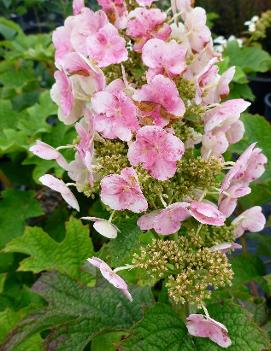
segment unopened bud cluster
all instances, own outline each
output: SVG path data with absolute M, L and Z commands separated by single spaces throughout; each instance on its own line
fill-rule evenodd
M 213 252 L 207 248 L 196 248 L 191 245 L 191 241 L 185 237 L 180 237 L 177 241 L 169 240 L 154 240 L 144 248 L 141 248 L 140 254 L 134 254 L 133 261 L 135 267 L 143 269 L 151 278 L 158 280 L 162 278 L 167 278 L 166 284 L 169 296 L 175 303 L 193 303 L 197 305 L 201 305 L 205 299 L 210 298 L 212 290 L 230 285 L 233 276 L 233 272 L 226 256 L 219 251 Z

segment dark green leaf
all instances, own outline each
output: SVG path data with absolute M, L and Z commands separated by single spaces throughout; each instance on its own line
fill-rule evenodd
M 77 351 L 82 351 L 92 338 L 96 335 L 110 331 L 119 330 L 123 330 L 129 328 L 143 317 L 143 307 L 149 305 L 152 301 L 150 290 L 146 288 L 142 289 L 140 288 L 130 289 L 135 301 L 131 303 L 116 289 L 110 286 L 95 288 L 83 287 L 66 276 L 58 273 L 47 273 L 42 276 L 34 286 L 34 290 L 44 298 L 48 303 L 48 308 L 33 315 L 28 317 L 18 325 L 16 329 L 11 333 L 4 344 L 2 351 L 11 351 L 14 347 L 34 334 L 43 330 L 53 329 L 46 340 L 46 349 L 54 350 Z
M 144 315 L 144 319 L 137 324 L 131 331 L 131 335 L 124 342 L 121 347 L 122 351 L 177 351 L 195 351 L 196 349 L 192 337 L 188 336 L 186 327 L 184 323 L 173 309 L 169 305 L 161 304 L 156 304 L 156 305 L 147 310 Z
M 39 202 L 35 198 L 35 193 L 32 191 L 23 191 L 12 189 L 8 189 L 2 192 L 2 199 L 0 202 L 0 248 L 2 248 L 12 239 L 22 235 L 24 230 L 26 219 L 39 216 L 43 214 L 43 210 L 41 208 Z

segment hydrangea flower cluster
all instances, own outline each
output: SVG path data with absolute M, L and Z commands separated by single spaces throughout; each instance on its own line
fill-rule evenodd
M 125 282 L 116 272 L 123 269 L 142 268 L 155 280 L 165 279 L 170 298 L 176 303 L 186 303 L 205 308 L 204 301 L 210 297 L 212 290 L 231 284 L 232 272 L 226 253 L 241 246 L 233 242 L 247 230 L 260 231 L 264 226 L 265 220 L 260 207 L 252 208 L 242 214 L 231 223 L 229 218 L 235 209 L 238 199 L 251 191 L 250 184 L 262 175 L 267 159 L 255 144 L 251 145 L 236 162 L 225 162 L 223 155 L 231 145 L 242 139 L 245 130 L 240 115 L 250 104 L 242 99 L 225 100 L 229 92 L 229 85 L 235 73 L 234 66 L 220 75 L 218 65 L 222 58 L 214 49 L 210 30 L 206 24 L 206 13 L 201 7 L 193 7 L 192 0 L 175 0 L 167 12 L 162 12 L 152 0 L 125 1 L 121 0 L 98 0 L 102 10 L 95 12 L 85 7 L 83 0 L 74 0 L 73 5 L 74 13 L 53 34 L 56 67 L 55 82 L 51 92 L 52 98 L 58 106 L 58 117 L 63 123 L 74 126 L 77 136 L 73 144 L 56 148 L 39 141 L 29 149 L 36 155 L 47 160 L 55 160 L 68 174 L 73 182 L 66 184 L 52 175 L 46 174 L 40 178 L 41 183 L 60 193 L 65 201 L 73 208 L 79 212 L 79 204 L 69 186 L 75 186 L 78 191 L 93 197 L 98 195 L 111 214 L 108 220 L 92 217 L 83 218 L 94 222 L 94 229 L 107 238 L 115 239 L 119 230 L 113 223 L 118 211 L 138 215 L 137 224 L 142 231 L 153 231 L 157 237 L 149 246 L 134 254 L 133 264 L 112 270 L 104 261 L 94 256 L 87 261 L 99 269 L 102 275 L 132 302 L 132 297 Z M 227 347 L 231 344 L 226 327 L 211 319 L 206 311 L 205 316 L 193 314 L 187 318 L 187 326 L 190 334 L 201 337 L 208 337 L 222 347 Z M 69 162 L 63 157 L 60 150 L 69 147 L 74 150 L 74 160 Z M 221 180 L 224 170 L 230 168 L 221 185 Z

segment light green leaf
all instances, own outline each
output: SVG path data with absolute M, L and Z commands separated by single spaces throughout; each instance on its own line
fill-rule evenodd
M 42 296 L 48 303 L 48 307 L 28 317 L 18 325 L 16 329 L 9 337 L 3 345 L 3 351 L 11 351 L 17 345 L 26 340 L 32 335 L 43 330 L 51 330 L 51 334 L 46 338 L 45 349 L 57 351 L 82 351 L 94 336 L 111 331 L 117 331 L 124 330 L 129 328 L 143 317 L 143 307 L 151 304 L 152 298 L 149 288 L 137 288 L 131 289 L 134 299 L 133 303 L 129 302 L 118 290 L 108 285 L 106 287 L 92 288 L 83 287 L 66 276 L 55 272 L 55 273 L 44 274 L 34 285 L 34 290 Z
M 31 271 L 35 273 L 47 270 L 57 270 L 70 276 L 76 278 L 82 277 L 82 273 L 85 277 L 86 273 L 80 272 L 80 267 L 85 260 L 93 255 L 93 248 L 92 243 L 89 237 L 89 233 L 88 226 L 84 226 L 81 221 L 71 217 L 71 218 L 66 224 L 66 235 L 62 242 L 57 242 L 51 238 L 48 234 L 38 227 L 27 227 L 23 236 L 15 239 L 8 243 L 3 252 L 18 252 L 26 254 L 30 256 L 20 262 L 19 269 L 21 271 Z
M 6 279 L 6 275 L 7 277 L 6 273 L 0 273 L 0 294 L 3 292 L 4 286 Z
M 131 253 L 136 250 L 140 243 L 139 239 L 141 235 L 145 235 L 141 231 L 137 224 L 135 219 L 128 220 L 124 220 L 120 222 L 116 223 L 116 224 L 120 231 L 116 239 L 110 241 L 108 245 L 109 253 L 110 251 L 111 262 L 113 266 L 122 265 L 131 262 Z
M 23 35 L 23 33 L 19 25 L 18 25 L 14 22 L 7 19 L 3 17 L 0 17 L 0 32 L 3 36 L 6 39 L 10 40 L 14 38 L 17 34 Z
M 8 334 L 12 328 L 16 325 L 16 323 L 23 318 L 25 314 L 25 310 L 21 310 L 17 312 L 14 311 L 8 308 L 1 312 L 0 313 L 0 342 L 2 342 Z M 42 340 L 39 334 L 35 334 L 25 341 L 18 346 L 13 349 L 13 351 L 39 351 L 41 350 L 41 346 Z
M 3 100 L 3 98 L 0 102 L 1 107 L 0 112 L 0 126 L 1 130 L 9 128 L 14 127 L 15 124 L 18 117 L 18 113 L 15 111 L 14 110 L 10 101 L 8 100 Z
M 23 191 L 12 189 L 8 189 L 2 192 L 2 199 L 0 202 L 0 248 L 2 248 L 11 240 L 23 234 L 25 223 L 28 218 L 36 217 L 42 215 L 43 211 L 40 206 L 39 202 L 35 198 L 35 193 L 32 191 Z
M 231 99 L 242 98 L 247 100 L 254 101 L 255 99 L 255 97 L 251 89 L 248 84 L 246 84 L 232 83 L 230 93 L 228 98 Z
M 265 51 L 259 47 L 239 47 L 239 44 L 235 41 L 230 41 L 227 46 L 224 52 L 224 55 L 230 57 L 230 65 L 238 66 L 243 69 L 244 73 L 263 72 L 268 71 L 271 67 L 271 56 Z
M 28 136 L 26 132 L 24 131 L 20 131 L 13 129 L 4 129 L 1 134 L 0 137 L 0 151 L 3 153 L 10 153 L 18 151 L 22 151 L 27 149 L 29 144 Z
M 15 325 L 20 319 L 20 318 L 19 314 L 12 310 L 8 308 L 3 311 L 0 312 L 0 342 L 2 342 L 8 333 Z
M 152 239 L 154 235 L 150 232 L 142 232 L 137 224 L 137 220 L 134 216 L 134 218 L 119 220 L 114 223 L 119 229 L 118 235 L 116 239 L 110 241 L 108 244 L 104 245 L 101 251 L 101 257 L 110 262 L 112 266 L 119 266 L 124 265 L 131 262 L 132 258 L 132 254 L 138 250 L 144 243 L 149 243 Z M 127 272 L 124 272 L 125 277 Z M 102 211 L 100 215 L 103 215 Z
M 91 351 L 116 351 L 117 347 L 117 346 L 120 342 L 121 338 L 125 337 L 125 333 L 123 332 L 111 332 L 94 337 L 91 343 Z

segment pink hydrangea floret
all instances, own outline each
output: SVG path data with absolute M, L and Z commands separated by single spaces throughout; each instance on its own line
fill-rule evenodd
M 193 336 L 199 337 L 208 338 L 221 347 L 228 348 L 232 344 L 230 339 L 228 335 L 228 331 L 226 327 L 222 324 L 210 318 L 200 314 L 191 314 L 186 320 L 186 324 L 189 334 Z
M 174 176 L 177 168 L 177 161 L 181 159 L 184 153 L 184 145 L 182 141 L 172 134 L 157 126 L 144 126 L 137 132 L 136 141 L 130 144 L 128 152 L 128 158 L 131 164 L 134 166 L 141 164 L 143 168 L 149 172 L 151 176 L 159 180 L 165 180 Z
M 174 82 L 170 79 L 162 75 L 156 75 L 148 84 L 144 85 L 133 94 L 133 99 L 138 102 L 139 109 L 142 110 L 142 117 L 150 117 L 153 121 L 154 124 L 164 127 L 170 122 L 170 120 L 178 119 L 184 115 L 185 111 L 185 107 L 184 103 L 180 97 L 178 91 Z
M 237 238 L 241 237 L 244 233 L 245 231 L 254 232 L 259 232 L 263 230 L 265 226 L 266 220 L 265 216 L 262 212 L 262 208 L 259 206 L 255 206 L 245 211 L 240 215 L 237 217 L 232 221 L 232 225 L 234 226 L 234 233 L 236 238 Z
M 129 301 L 133 301 L 133 299 L 128 289 L 128 286 L 126 282 L 117 274 L 102 260 L 96 257 L 92 257 L 87 259 L 87 262 L 96 267 L 99 269 L 103 277 L 112 285 L 116 288 L 120 290 Z
M 139 213 L 147 210 L 148 204 L 140 188 L 138 180 L 137 174 L 133 168 L 127 167 L 122 170 L 120 175 L 114 174 L 107 176 L 101 180 L 101 201 L 110 207 L 115 210 L 121 211 L 126 209 L 136 213 Z
M 147 230 L 154 229 L 158 234 L 165 235 L 169 235 L 178 232 L 181 227 L 182 222 L 190 216 L 190 215 L 187 209 L 187 203 L 175 203 L 163 209 L 151 212 L 140 217 L 137 223 L 141 230 Z
M 205 224 L 217 226 L 223 226 L 226 218 L 225 217 L 217 208 L 215 205 L 210 203 L 204 202 L 192 201 L 194 202 L 191 202 L 188 208 L 191 215 L 192 216 L 198 221 L 203 224 Z
M 102 134 L 104 138 L 113 139 L 118 138 L 124 141 L 130 141 L 132 137 L 132 133 L 136 132 L 139 127 L 137 116 L 137 110 L 135 105 L 131 98 L 125 94 L 124 89 L 125 88 L 124 83 L 120 80 L 115 80 L 108 85 L 105 90 L 95 94 L 92 99 L 92 106 L 96 114 L 95 117 L 95 129 Z

